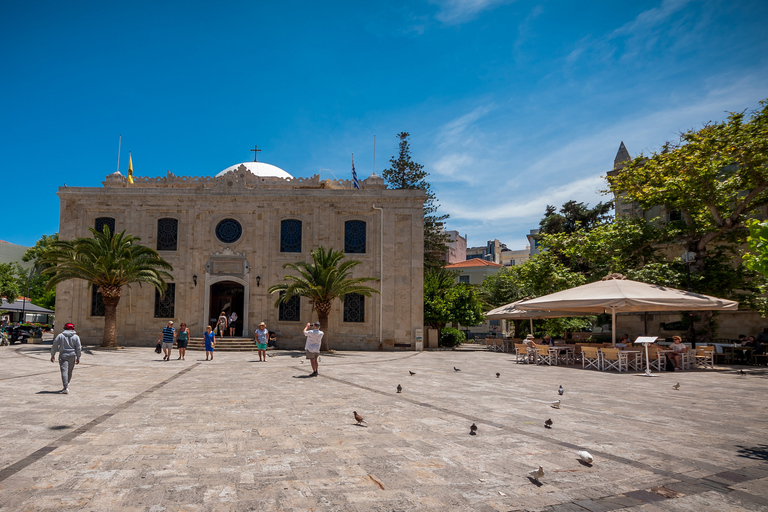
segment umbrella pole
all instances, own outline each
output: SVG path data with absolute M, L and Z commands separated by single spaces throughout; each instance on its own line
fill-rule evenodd
M 533 323 L 533 318 L 530 318 L 530 333 L 533 337 L 534 328 Z
M 616 345 L 616 308 L 617 307 L 613 306 L 611 307 L 612 313 L 612 345 L 614 349 Z

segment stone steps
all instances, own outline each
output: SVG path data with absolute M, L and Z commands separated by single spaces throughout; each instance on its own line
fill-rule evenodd
M 218 337 L 217 335 L 216 342 L 215 351 L 239 352 L 246 351 L 256 351 L 257 349 L 256 345 L 252 338 L 236 337 Z M 196 338 L 192 337 L 188 343 L 187 350 L 198 351 L 204 351 L 204 337 Z

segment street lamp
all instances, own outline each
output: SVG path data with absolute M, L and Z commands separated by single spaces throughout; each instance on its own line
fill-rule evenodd
M 682 261 L 686 263 L 687 267 L 687 283 L 688 291 L 692 292 L 691 286 L 690 271 L 690 266 L 691 262 L 695 261 L 696 253 L 688 251 L 682 255 Z M 691 333 L 691 345 L 692 349 L 696 349 L 696 340 L 694 320 L 693 315 L 693 311 L 689 311 L 689 317 Z

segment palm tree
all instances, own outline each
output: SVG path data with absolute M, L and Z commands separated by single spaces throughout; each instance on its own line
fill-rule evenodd
M 140 239 L 124 232 L 113 234 L 107 225 L 101 233 L 91 228 L 94 238 L 79 238 L 69 241 L 56 241 L 50 249 L 44 253 L 41 259 L 43 263 L 49 265 L 42 273 L 51 275 L 46 288 L 51 289 L 57 284 L 70 279 L 82 279 L 97 287 L 102 296 L 105 309 L 105 320 L 102 347 L 117 347 L 116 316 L 117 306 L 120 300 L 122 287 L 134 283 L 148 283 L 164 294 L 166 287 L 166 279 L 172 279 L 172 265 L 165 261 L 155 250 L 138 244 Z
M 378 278 L 369 277 L 349 278 L 351 271 L 361 261 L 349 260 L 340 263 L 344 256 L 342 252 L 331 249 L 327 251 L 322 246 L 311 252 L 313 263 L 301 262 L 284 264 L 282 268 L 295 270 L 299 275 L 287 275 L 283 278 L 289 282 L 274 285 L 269 288 L 270 293 L 283 292 L 275 302 L 276 308 L 282 302 L 286 302 L 296 295 L 309 298 L 318 316 L 322 331 L 327 328 L 328 318 L 333 300 L 339 297 L 343 302 L 348 294 L 358 294 L 368 297 L 380 291 L 361 284 L 370 281 L 378 281 Z M 327 336 L 323 336 L 321 351 L 328 351 Z

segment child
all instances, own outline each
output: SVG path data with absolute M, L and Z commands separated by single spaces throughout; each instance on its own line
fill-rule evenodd
M 213 355 L 214 347 L 216 342 L 215 335 L 212 330 L 212 328 L 209 324 L 206 328 L 206 331 L 204 335 L 204 339 L 206 355 L 206 361 L 209 361 L 209 353 L 210 355 L 210 360 L 214 360 L 213 359 Z

